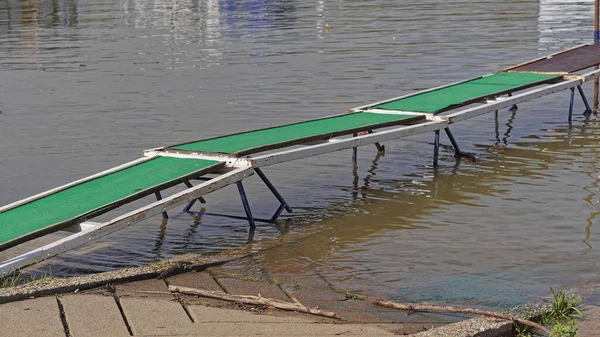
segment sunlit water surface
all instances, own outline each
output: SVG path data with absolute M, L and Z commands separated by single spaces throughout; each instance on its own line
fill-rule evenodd
M 294 0 L 82 1 L 2 0 L 0 10 L 0 204 L 6 204 L 139 157 L 141 149 L 342 113 L 354 106 L 484 74 L 544 54 L 592 41 L 593 1 L 298 1 Z M 516 113 L 502 111 L 497 124 L 489 114 L 452 127 L 463 150 L 476 154 L 477 162 L 455 161 L 450 151 L 442 151 L 440 168 L 431 168 L 432 134 L 387 143 L 385 156 L 377 159 L 374 147 L 359 148 L 358 168 L 353 170 L 349 151 L 284 164 L 264 170 L 295 210 L 276 225 L 260 225 L 252 240 L 256 242 L 306 231 L 314 233 L 294 243 L 294 249 L 263 256 L 281 272 L 300 273 L 309 266 L 343 287 L 386 296 L 503 308 L 547 294 L 550 287 L 567 287 L 584 278 L 598 275 L 599 241 L 597 232 L 600 122 L 595 114 L 587 119 L 577 114 L 572 126 L 567 124 L 568 92 L 520 105 Z M 106 271 L 121 267 L 142 265 L 188 252 L 211 254 L 250 244 L 245 221 L 172 212 L 166 223 L 159 216 L 51 260 L 44 268 L 59 276 Z M 267 189 L 254 177 L 246 184 L 255 215 L 267 218 L 277 205 Z M 242 208 L 234 187 L 207 196 L 209 211 L 241 214 Z M 584 87 L 592 101 L 592 86 Z M 578 99 L 575 111 L 584 110 Z M 129 207 L 146 204 L 150 198 Z

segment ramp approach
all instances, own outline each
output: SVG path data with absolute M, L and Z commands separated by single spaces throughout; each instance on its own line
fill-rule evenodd
M 451 124 L 517 104 L 565 90 L 571 90 L 568 122 L 570 123 L 573 110 L 575 89 L 581 94 L 588 115 L 592 111 L 581 88 L 581 84 L 599 77 L 600 71 L 580 72 L 600 64 L 600 44 L 579 46 L 487 75 L 351 109 L 349 113 L 286 125 L 146 150 L 142 158 L 0 208 L 0 252 L 10 248 L 57 231 L 68 231 L 74 233 L 61 239 L 0 263 L 0 276 L 46 259 L 159 214 L 166 218 L 168 210 L 183 205 L 183 211 L 188 213 L 196 202 L 205 203 L 204 196 L 229 185 L 236 184 L 246 216 L 229 216 L 247 220 L 252 231 L 257 221 L 276 222 L 283 211 L 292 212 L 291 208 L 262 171 L 263 167 L 351 148 L 356 160 L 357 147 L 375 144 L 378 150 L 384 150 L 381 142 L 427 132 L 434 132 L 434 166 L 438 164 L 440 131 L 444 130 L 459 157 L 462 153 L 450 129 Z M 280 204 L 270 219 L 260 219 L 253 217 L 242 181 L 256 173 Z M 156 201 L 103 222 L 89 221 L 107 212 L 116 213 L 119 207 L 150 195 L 155 195 Z M 160 192 L 178 186 L 184 187 L 178 192 L 164 197 Z

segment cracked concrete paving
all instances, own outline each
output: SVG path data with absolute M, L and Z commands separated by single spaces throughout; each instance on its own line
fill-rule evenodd
M 342 334 L 352 336 L 382 336 L 421 331 L 426 328 L 421 325 L 407 325 L 379 319 L 355 320 L 350 321 L 331 319 L 305 314 L 245 306 L 223 301 L 178 294 L 170 294 L 167 284 L 201 287 L 213 291 L 224 291 L 221 285 L 227 284 L 227 292 L 239 294 L 272 293 L 283 299 L 291 300 L 284 289 L 293 289 L 294 285 L 277 285 L 270 283 L 228 278 L 214 278 L 206 272 L 180 274 L 163 280 L 154 279 L 120 284 L 113 287 L 103 287 L 74 294 L 36 298 L 0 305 L 0 330 L 11 336 L 64 336 L 69 337 L 92 336 L 216 336 L 265 335 L 290 336 L 334 336 Z M 342 300 L 343 296 L 329 294 L 323 298 L 333 301 Z M 299 294 L 309 289 L 296 290 Z M 327 290 L 320 289 L 321 294 Z

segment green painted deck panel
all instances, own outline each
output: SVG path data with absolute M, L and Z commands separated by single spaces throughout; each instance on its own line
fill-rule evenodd
M 13 240 L 21 236 L 70 219 L 110 204 L 136 193 L 190 174 L 217 163 L 216 161 L 162 157 L 158 157 L 136 165 L 69 188 L 4 212 L 0 214 L 0 244 Z
M 326 139 L 328 135 L 346 130 L 350 130 L 358 128 L 367 129 L 378 124 L 404 120 L 416 117 L 412 115 L 380 114 L 364 112 L 356 113 L 293 124 L 260 130 L 252 131 L 179 145 L 174 146 L 170 148 L 175 150 L 233 154 L 243 151 L 268 145 L 282 143 L 304 138 L 313 137 L 323 135 L 322 139 Z
M 511 72 L 502 72 L 448 87 L 416 95 L 375 106 L 372 108 L 390 110 L 409 111 L 431 113 L 436 113 L 455 105 L 480 97 L 484 97 L 525 85 L 558 77 L 554 74 L 544 74 Z

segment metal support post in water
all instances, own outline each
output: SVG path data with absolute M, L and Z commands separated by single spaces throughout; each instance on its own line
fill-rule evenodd
M 446 134 L 451 142 L 455 150 L 455 157 L 458 157 L 462 155 L 462 153 L 453 135 L 448 127 L 447 127 L 443 130 L 445 130 Z
M 574 101 L 574 88 L 569 89 L 571 90 L 570 101 L 569 110 L 568 121 L 570 125 L 572 120 L 572 116 Z
M 246 194 L 243 185 L 241 181 L 240 181 L 236 183 L 238 188 L 239 193 L 242 200 L 243 205 L 246 215 L 248 221 L 251 229 L 255 229 L 256 226 L 254 220 Z
M 515 104 L 513 104 L 508 110 L 510 111 L 518 109 L 518 106 Z M 508 93 L 508 96 L 511 97 L 512 97 L 512 93 Z
M 161 195 L 160 191 L 156 191 L 155 194 L 157 200 L 160 201 L 162 199 L 162 195 Z M 168 219 L 168 214 L 165 210 L 163 213 L 162 211 L 162 215 L 163 219 Z
M 355 164 L 357 160 L 357 147 L 353 147 L 352 150 L 353 151 L 352 154 L 352 160 Z M 357 133 L 355 133 L 354 132 L 353 137 L 357 137 Z
M 376 144 L 375 142 L 375 145 L 378 151 L 381 152 L 385 151 L 385 145 L 381 145 L 378 141 Z M 374 133 L 371 129 L 370 131 L 369 129 L 368 134 L 372 134 Z
M 596 44 L 600 43 L 600 0 L 595 0 L 595 9 L 594 24 L 595 28 L 594 35 L 594 43 Z M 594 96 L 594 107 L 595 111 L 598 111 L 599 99 L 599 80 L 597 77 L 594 82 L 594 89 L 595 87 Z M 596 65 L 595 70 L 600 69 Z
M 260 168 L 254 168 L 255 171 L 268 188 L 281 204 L 286 211 L 290 213 L 293 212 L 291 208 L 278 191 L 265 175 Z M 278 216 L 274 219 L 276 220 Z
M 439 130 L 437 130 L 433 133 L 435 134 L 434 141 L 434 154 L 433 165 L 434 167 L 438 166 L 438 158 L 439 150 L 440 138 L 440 134 Z
M 199 198 L 192 200 L 184 207 L 183 212 L 189 212 L 189 211 L 196 201 L 199 201 L 204 204 L 206 203 L 206 201 L 203 197 L 199 197 Z M 184 183 L 188 188 L 192 188 L 193 186 L 190 182 L 186 180 Z
M 589 104 L 581 86 L 577 86 L 577 88 L 585 105 L 586 109 L 586 110 L 583 114 L 587 116 L 588 116 L 593 112 Z

